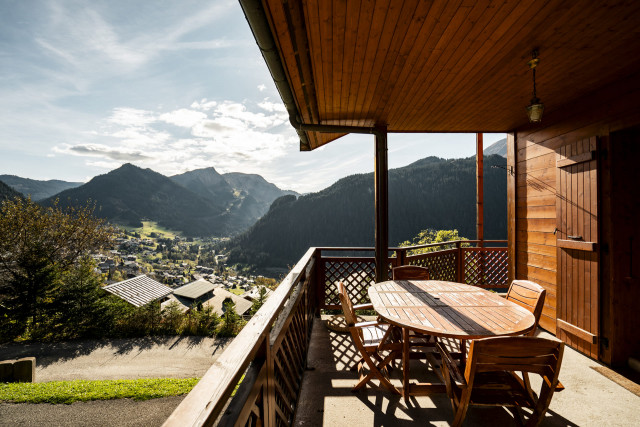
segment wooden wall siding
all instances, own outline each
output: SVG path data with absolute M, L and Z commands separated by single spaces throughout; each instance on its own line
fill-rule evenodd
M 598 358 L 599 314 L 599 252 L 582 250 L 574 248 L 561 247 L 560 242 L 566 240 L 598 243 L 598 183 L 596 158 L 589 156 L 589 161 L 579 161 L 585 159 L 584 154 L 596 153 L 596 137 L 589 137 L 564 146 L 557 149 L 556 185 L 557 269 L 557 336 L 571 346 L 594 358 Z
M 640 123 L 640 105 L 636 102 L 640 95 L 640 74 L 636 73 L 592 93 L 587 97 L 568 104 L 558 111 L 545 114 L 542 125 L 530 125 L 515 132 L 514 163 L 517 177 L 510 182 L 509 189 L 515 200 L 515 242 L 510 240 L 509 245 L 514 247 L 516 253 L 514 269 L 516 278 L 533 280 L 548 290 L 540 326 L 556 334 L 556 311 L 558 302 L 556 236 L 552 233 L 556 227 L 556 150 L 581 140 L 595 136 L 606 138 L 610 133 Z
M 553 0 L 542 2 L 531 0 L 512 1 L 412 0 L 311 0 L 303 1 L 264 0 L 265 9 L 304 122 L 358 126 L 387 125 L 390 132 L 506 132 L 523 126 L 527 122 L 523 109 L 531 99 L 531 73 L 526 64 L 534 47 L 539 48 L 541 61 L 537 76 L 539 92 L 548 112 L 558 108 L 565 102 L 579 98 L 595 88 L 609 84 L 640 68 L 637 53 L 640 49 L 640 40 L 637 36 L 637 21 L 640 16 L 640 1 L 623 1 Z M 340 135 L 310 135 L 313 148 Z
M 603 160 L 609 167 L 609 173 L 603 174 L 603 187 L 610 191 L 602 191 L 602 211 L 606 216 L 601 229 L 601 242 L 607 244 L 607 250 L 602 249 L 602 273 L 603 281 L 611 283 L 611 287 L 603 289 L 602 310 L 604 314 L 601 333 L 609 338 L 606 346 L 602 346 L 603 359 L 614 366 L 626 367 L 630 356 L 640 360 L 640 317 L 638 313 L 638 302 L 640 298 L 640 228 L 638 221 L 640 206 L 640 198 L 635 196 L 640 178 L 640 170 L 637 166 L 637 160 L 640 156 L 640 127 L 617 132 L 613 132 L 603 145 L 608 154 Z

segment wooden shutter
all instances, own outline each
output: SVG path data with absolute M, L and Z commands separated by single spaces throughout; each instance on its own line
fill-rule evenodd
M 599 306 L 599 287 L 598 206 L 597 150 L 598 142 L 596 136 L 571 143 L 559 148 L 556 153 L 557 181 L 556 208 L 557 226 L 556 230 L 558 266 L 557 271 L 557 336 L 574 348 L 594 358 L 598 358 Z

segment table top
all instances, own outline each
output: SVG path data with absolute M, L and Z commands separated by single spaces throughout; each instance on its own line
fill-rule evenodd
M 397 280 L 378 283 L 369 288 L 369 295 L 374 308 L 383 319 L 394 325 L 437 336 L 465 339 L 474 339 L 497 336 L 520 335 L 535 325 L 534 316 L 527 310 L 495 293 L 473 286 L 452 282 L 433 280 Z

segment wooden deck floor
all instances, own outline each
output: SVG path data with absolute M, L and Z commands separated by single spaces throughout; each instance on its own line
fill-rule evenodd
M 403 399 L 371 385 L 357 393 L 351 393 L 351 388 L 357 381 L 357 374 L 349 369 L 357 358 L 349 335 L 329 331 L 319 318 L 314 325 L 308 361 L 309 369 L 305 375 L 294 425 L 307 427 L 316 426 L 397 426 L 422 425 L 447 426 L 452 419 L 451 405 L 446 395 L 412 398 L 408 405 Z M 556 426 L 575 426 L 594 425 L 623 426 L 638 425 L 640 418 L 636 410 L 640 405 L 640 397 L 605 377 L 592 368 L 602 366 L 567 347 L 560 377 L 567 390 L 555 394 L 543 425 Z M 465 424 L 471 426 L 502 426 L 519 425 L 510 412 L 501 408 L 474 408 L 469 410 Z M 436 376 L 421 361 L 415 361 L 411 371 L 421 380 Z M 396 385 L 400 385 L 399 379 L 395 379 Z

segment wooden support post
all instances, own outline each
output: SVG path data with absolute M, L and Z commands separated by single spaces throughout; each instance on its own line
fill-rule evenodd
M 456 281 L 459 283 L 464 283 L 464 254 L 461 245 L 461 241 L 457 241 L 456 244 L 457 253 L 456 268 Z
M 515 133 L 511 133 L 507 135 L 507 217 L 508 239 L 508 277 L 509 283 L 518 277 L 516 270 L 516 181 L 517 150 Z
M 483 133 L 476 133 L 476 184 L 476 198 L 477 222 L 476 227 L 477 235 L 476 239 L 479 240 L 479 247 L 483 246 L 484 233 L 483 226 Z
M 380 282 L 388 280 L 388 217 L 388 168 L 387 145 L 387 135 L 386 128 L 382 128 L 375 138 L 375 167 L 374 171 L 375 175 L 375 248 L 376 282 Z
M 483 216 L 483 201 L 484 197 L 483 184 L 483 133 L 477 133 L 476 136 L 476 214 L 476 230 L 477 234 L 476 238 L 478 241 L 477 247 L 482 248 L 483 246 L 484 232 L 483 223 L 484 225 Z M 479 265 L 478 267 L 481 286 L 485 285 L 485 261 L 484 252 L 479 252 Z

